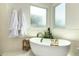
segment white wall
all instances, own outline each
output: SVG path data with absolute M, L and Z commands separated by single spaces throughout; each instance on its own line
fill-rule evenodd
M 67 12 L 66 14 L 67 18 L 66 16 L 67 22 L 67 28 L 72 29 L 79 29 L 79 3 L 73 3 L 69 4 L 66 4 L 66 12 Z

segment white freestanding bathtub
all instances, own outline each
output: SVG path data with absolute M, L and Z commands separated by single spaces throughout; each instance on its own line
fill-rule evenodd
M 34 55 L 39 56 L 66 56 L 68 53 L 70 48 L 71 42 L 67 40 L 59 39 L 58 38 L 59 42 L 59 46 L 50 46 L 51 42 L 51 40 L 49 39 L 43 39 L 43 42 L 40 42 L 41 38 L 32 38 L 31 37 L 30 42 L 31 49 L 34 54 Z

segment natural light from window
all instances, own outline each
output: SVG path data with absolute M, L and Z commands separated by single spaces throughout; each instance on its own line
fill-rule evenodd
M 30 8 L 31 20 L 31 25 L 37 27 L 47 26 L 46 25 L 46 9 L 34 6 L 31 6 Z
M 64 27 L 65 25 L 65 4 L 58 4 L 60 5 L 56 6 L 55 11 L 55 27 Z

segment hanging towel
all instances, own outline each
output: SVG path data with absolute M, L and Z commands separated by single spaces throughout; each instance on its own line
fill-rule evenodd
M 25 37 L 27 35 L 27 31 L 28 27 L 26 16 L 25 12 L 21 9 L 20 8 L 17 12 L 17 10 L 13 10 L 11 14 L 10 24 L 8 25 L 10 25 L 9 30 L 9 37 L 14 37 L 12 38 L 17 37 Z
M 22 36 L 23 37 L 27 35 L 27 30 L 28 28 L 27 21 L 25 13 L 22 9 L 20 9 L 18 15 L 19 13 L 19 19 L 18 23 L 19 21 L 18 28 L 20 36 Z
M 22 24 L 23 26 L 22 19 L 22 12 L 21 8 L 18 12 L 18 29 L 17 27 L 18 31 L 18 36 L 22 36 L 21 32 Z
M 17 10 L 13 9 L 15 10 L 12 10 L 11 14 L 10 18 L 11 16 L 9 26 L 10 26 L 9 29 L 9 37 L 17 37 L 18 35 L 18 28 L 17 30 L 18 26 L 18 14 Z

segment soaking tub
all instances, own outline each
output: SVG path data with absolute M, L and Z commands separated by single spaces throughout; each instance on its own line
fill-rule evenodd
M 70 48 L 71 42 L 67 40 L 59 39 L 58 38 L 59 43 L 58 46 L 50 46 L 51 42 L 51 40 L 49 39 L 43 39 L 42 43 L 41 41 L 40 43 L 41 38 L 32 38 L 31 37 L 30 42 L 31 49 L 34 54 L 34 55 L 39 56 L 66 56 L 68 53 Z

